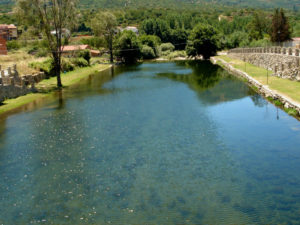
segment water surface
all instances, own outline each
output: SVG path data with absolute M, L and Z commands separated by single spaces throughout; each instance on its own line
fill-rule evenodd
M 120 67 L 89 77 L 63 93 L 57 94 L 34 109 L 3 118 L 0 123 L 0 224 L 34 224 L 38 223 L 51 224 L 300 224 L 300 125 L 298 121 L 267 102 L 239 80 L 231 76 L 222 69 L 207 62 L 179 62 L 177 63 L 149 63 L 128 67 Z

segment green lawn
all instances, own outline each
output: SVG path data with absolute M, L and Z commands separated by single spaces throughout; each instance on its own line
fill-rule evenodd
M 110 67 L 112 65 L 108 64 L 97 64 L 89 67 L 79 68 L 75 70 L 61 75 L 61 78 L 63 86 L 66 87 L 76 83 L 86 76 L 94 73 L 100 71 L 104 70 Z M 56 89 L 57 85 L 57 79 L 56 77 L 52 77 L 52 78 L 41 81 L 36 87 L 40 90 L 47 91 L 51 90 Z
M 47 94 L 56 89 L 56 77 L 51 77 L 53 78 L 42 80 L 37 86 L 36 84 L 37 89 L 42 93 L 33 93 L 13 99 L 8 99 L 3 102 L 3 105 L 0 106 L 0 114 L 6 113 L 7 112 L 13 110 L 42 98 L 47 96 L 49 95 Z M 100 65 L 98 64 L 90 67 L 80 68 L 62 75 L 62 82 L 65 88 L 80 81 L 84 77 L 94 73 L 97 72 L 104 70 L 110 67 L 112 65 L 106 64 L 108 65 Z
M 300 82 L 288 80 L 288 79 L 279 78 L 274 76 L 269 76 L 268 81 L 268 85 L 271 89 L 275 90 L 280 93 L 291 98 L 292 99 L 297 102 L 300 103 Z M 265 85 L 267 85 L 267 70 L 263 68 L 247 63 L 241 60 L 233 59 L 227 56 L 217 56 L 216 59 L 220 58 L 228 62 L 234 67 L 245 72 L 247 72 L 247 74 L 251 76 L 261 83 Z M 269 71 L 269 75 L 273 73 L 272 71 Z

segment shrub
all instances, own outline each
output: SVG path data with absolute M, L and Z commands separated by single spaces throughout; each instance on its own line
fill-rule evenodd
M 54 71 L 53 59 L 49 58 L 51 59 L 48 59 L 42 62 L 34 62 L 29 64 L 29 66 L 33 68 L 41 71 L 45 73 L 47 77 L 53 76 L 55 74 Z
M 88 62 L 88 65 L 90 65 L 91 54 L 89 50 L 81 50 L 83 51 L 79 51 L 77 55 L 78 57 L 82 57 L 84 59 Z
M 10 41 L 8 41 L 7 44 L 7 49 L 10 50 L 16 50 L 20 49 L 21 46 L 20 45 L 18 41 L 14 40 Z
M 38 46 L 33 46 L 30 48 L 29 49 L 27 52 L 28 54 L 32 54 L 32 55 L 36 53 L 38 50 Z
M 46 57 L 48 55 L 48 51 L 47 50 L 43 48 L 39 48 L 36 53 L 36 56 L 39 57 Z
M 161 52 L 170 51 L 170 52 L 174 51 L 175 47 L 172 43 L 164 43 L 160 45 L 160 50 Z
M 143 59 L 153 59 L 157 56 L 156 55 L 152 47 L 146 46 L 148 45 L 143 45 L 141 51 Z
M 182 50 L 184 51 L 175 51 L 170 53 L 167 57 L 169 60 L 174 59 L 179 57 L 183 57 L 183 58 L 187 57 L 186 51 Z
M 75 66 L 72 61 L 66 59 L 62 59 L 61 69 L 63 73 L 64 72 L 73 71 L 75 68 Z
M 87 62 L 88 61 L 82 58 L 75 58 L 71 60 L 72 64 L 76 67 L 85 67 L 89 66 L 89 63 Z

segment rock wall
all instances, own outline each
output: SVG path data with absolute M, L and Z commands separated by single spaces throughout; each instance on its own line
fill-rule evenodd
M 13 67 L 8 67 L 7 69 L 3 70 L 2 70 L 0 65 L 0 103 L 4 101 L 5 99 L 14 98 L 24 95 L 31 92 L 35 89 L 34 87 L 35 83 L 37 83 L 44 79 L 45 77 L 44 73 L 40 72 L 32 75 L 28 75 L 20 76 L 19 75 L 15 64 Z
M 300 105 L 299 103 L 294 101 L 288 97 L 283 95 L 283 94 L 270 89 L 267 85 L 264 85 L 259 82 L 252 77 L 247 74 L 247 73 L 235 68 L 229 63 L 219 58 L 218 61 L 220 61 L 223 66 L 223 68 L 230 72 L 231 73 L 239 77 L 245 78 L 249 84 L 254 86 L 257 88 L 257 92 L 268 98 L 269 97 L 275 100 L 281 100 L 279 101 L 283 103 L 284 108 L 291 108 L 297 110 L 299 116 L 300 114 Z M 217 60 L 216 59 L 212 57 L 211 59 L 212 63 L 216 64 Z
M 16 98 L 20 96 L 25 95 L 33 91 L 32 90 L 32 89 L 25 86 L 17 86 L 9 85 L 7 86 L 0 86 L 0 103 L 4 101 L 5 99 Z
M 233 49 L 228 52 L 228 55 L 233 58 L 239 59 L 260 67 L 274 71 L 273 75 L 283 78 L 293 80 L 300 81 L 300 64 L 299 49 L 273 47 L 271 48 L 251 48 L 237 49 Z

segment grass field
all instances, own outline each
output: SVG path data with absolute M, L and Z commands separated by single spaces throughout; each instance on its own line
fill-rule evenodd
M 299 103 L 300 103 L 300 82 L 292 81 L 287 79 L 279 78 L 274 76 L 270 76 L 270 74 L 274 73 L 272 71 L 268 71 L 269 76 L 268 77 L 268 85 L 267 82 L 267 70 L 263 68 L 252 65 L 241 60 L 233 59 L 229 57 L 224 55 L 225 56 L 219 56 L 215 57 L 216 59 L 220 58 L 228 62 L 234 67 L 242 71 L 246 72 L 246 73 L 254 78 L 261 83 L 265 85 L 267 85 L 272 89 L 290 98 Z
M 28 66 L 32 62 L 43 61 L 47 58 L 44 57 L 38 58 L 32 55 L 28 54 L 24 51 L 22 50 L 18 50 L 20 51 L 9 52 L 8 55 L 1 55 L 0 58 L 0 64 L 5 70 L 7 67 L 11 67 L 13 64 L 17 64 L 17 69 L 21 76 L 22 75 L 31 74 L 35 72 L 37 72 L 38 71 Z

